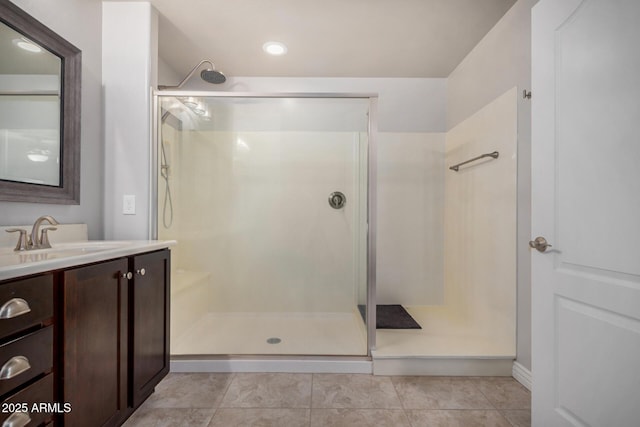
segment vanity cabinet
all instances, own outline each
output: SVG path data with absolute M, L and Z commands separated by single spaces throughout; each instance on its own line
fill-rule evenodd
M 118 426 L 152 393 L 155 387 L 169 371 L 169 330 L 170 250 L 152 252 L 76 268 L 64 271 L 62 309 L 62 400 L 71 404 L 72 411 L 63 415 L 64 426 L 72 427 L 101 426 Z
M 53 420 L 53 414 L 45 409 L 32 411 L 33 405 L 42 402 L 54 402 L 54 302 L 54 284 L 55 278 L 53 274 L 45 274 L 27 278 L 1 282 L 0 284 L 0 425 L 22 426 L 26 425 L 33 426 L 43 425 Z

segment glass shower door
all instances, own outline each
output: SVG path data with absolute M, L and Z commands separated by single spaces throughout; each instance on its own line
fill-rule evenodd
M 160 96 L 161 129 L 159 133 L 158 238 L 178 240 L 178 245 L 173 252 L 172 303 L 172 355 L 266 354 L 309 355 L 367 355 L 367 335 L 364 314 L 367 280 L 367 196 L 368 98 L 312 98 L 208 96 L 185 96 Z

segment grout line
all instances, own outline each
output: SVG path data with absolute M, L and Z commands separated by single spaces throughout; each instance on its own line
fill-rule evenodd
M 237 373 L 230 373 L 230 378 L 228 383 L 223 393 L 222 392 L 222 397 L 216 409 L 217 409 L 223 408 L 222 404 L 232 384 L 235 381 Z M 214 415 L 215 417 L 215 412 Z M 216 411 L 217 414 L 217 410 Z
M 498 411 L 503 418 L 513 427 L 517 427 L 517 425 L 513 423 L 505 416 L 503 412 L 505 410 L 498 410 Z
M 208 426 L 212 423 L 213 419 L 218 411 L 218 408 L 213 408 L 213 413 L 206 423 L 205 425 Z
M 476 383 L 479 381 L 478 377 L 471 377 L 467 379 L 471 382 L 473 388 L 474 388 L 488 401 L 491 406 L 491 408 L 486 408 L 488 409 L 492 409 L 498 411 L 498 409 L 488 396 L 478 387 Z M 492 377 L 485 377 L 488 378 L 494 378 Z
M 413 427 L 413 424 L 405 406 L 403 400 L 398 392 L 396 385 L 396 384 L 393 380 L 394 376 L 387 376 L 390 380 L 395 392 L 399 402 L 401 406 L 401 409 L 405 417 L 409 424 L 409 427 Z
M 309 427 L 311 427 L 312 418 L 313 404 L 313 388 L 315 376 L 316 375 L 315 373 L 311 373 L 311 390 L 310 394 L 309 411 L 309 418 L 308 423 Z

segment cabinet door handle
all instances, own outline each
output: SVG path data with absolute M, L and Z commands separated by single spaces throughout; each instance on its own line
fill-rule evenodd
M 32 421 L 28 413 L 24 412 L 14 412 L 3 422 L 2 427 L 23 427 L 27 425 Z
M 141 268 L 136 271 L 137 274 L 143 276 L 147 273 L 146 272 L 145 268 Z
M 27 313 L 31 311 L 29 304 L 24 299 L 20 298 L 13 298 L 3 304 L 0 308 L 0 319 L 8 319 L 16 317 Z
M 133 276 L 134 275 L 130 272 L 126 272 L 128 273 L 122 273 L 121 277 L 124 279 L 126 279 L 130 280 Z
M 0 380 L 4 380 L 13 378 L 26 371 L 31 368 L 29 361 L 26 357 L 22 356 L 14 356 L 3 365 L 0 369 Z

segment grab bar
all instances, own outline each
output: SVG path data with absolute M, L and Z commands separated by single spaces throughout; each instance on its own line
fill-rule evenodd
M 499 151 L 495 151 L 491 153 L 486 153 L 468 160 L 449 167 L 449 169 L 453 170 L 457 172 L 459 169 L 459 167 L 466 164 L 486 157 L 491 157 L 495 159 L 499 157 Z

